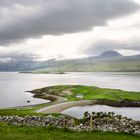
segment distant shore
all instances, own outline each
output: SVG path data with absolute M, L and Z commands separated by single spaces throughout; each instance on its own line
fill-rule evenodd
M 22 71 L 18 73 L 29 74 L 66 74 L 66 72 L 56 71 L 51 72 L 49 71 Z

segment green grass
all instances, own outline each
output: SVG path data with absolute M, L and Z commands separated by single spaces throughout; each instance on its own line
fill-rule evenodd
M 62 129 L 64 130 L 57 129 L 53 127 L 47 127 L 49 128 L 41 127 L 34 127 L 16 126 L 12 126 L 5 123 L 0 123 L 0 140 L 139 140 L 140 138 L 140 136 L 136 135 L 131 135 L 123 133 L 102 132 L 96 132 L 98 131 L 92 132 L 79 132 L 81 133 L 72 132 L 68 130 Z
M 77 94 L 82 94 L 84 95 L 84 99 L 86 100 L 97 99 L 105 99 L 118 101 L 126 99 L 124 100 L 140 100 L 140 91 L 139 93 L 137 92 L 130 92 L 121 90 L 113 89 L 101 88 L 89 86 L 79 86 L 73 89 L 72 90 L 74 94 L 69 96 L 68 95 L 68 99 L 74 99 Z
M 73 93 L 70 95 L 64 94 L 63 97 L 65 97 L 69 100 L 68 101 L 80 100 L 77 98 L 76 99 L 76 95 L 81 94 L 85 97 L 82 99 L 86 100 L 103 99 L 118 101 L 123 100 L 140 100 L 140 92 L 125 91 L 117 89 L 100 88 L 91 86 L 75 85 L 59 85 L 61 86 L 56 86 L 48 87 L 40 89 L 39 89 L 33 91 L 37 94 L 46 93 L 51 95 L 55 95 L 62 96 L 61 94 L 67 90 L 69 90 Z
M 24 116 L 29 115 L 44 116 L 48 114 L 38 113 L 35 111 L 37 110 L 44 107 L 48 106 L 50 106 L 48 105 L 52 103 L 43 103 L 45 104 L 41 104 L 30 107 L 21 108 L 7 109 L 0 109 L 0 115 L 5 116 L 13 115 Z M 60 114 L 53 114 L 51 115 L 55 115 L 55 116 Z
M 6 116 L 11 115 L 17 115 L 21 116 L 32 115 L 42 115 L 40 116 L 45 115 L 40 113 L 36 113 L 35 114 L 34 109 L 30 109 L 26 108 L 28 109 L 1 109 L 0 111 L 0 115 L 6 115 L 4 116 L 8 115 Z

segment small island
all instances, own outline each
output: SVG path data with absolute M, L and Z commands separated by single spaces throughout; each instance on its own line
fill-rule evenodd
M 69 104 L 71 102 L 76 105 L 76 100 L 78 104 L 80 100 L 80 105 L 91 104 L 99 104 L 112 106 L 119 107 L 140 107 L 140 92 L 125 91 L 123 90 L 115 89 L 101 88 L 93 86 L 75 85 L 60 85 L 56 86 L 52 86 L 39 89 L 32 90 L 31 93 L 33 93 L 35 98 L 36 97 L 50 100 L 53 102 L 57 101 L 56 104 L 59 102 L 56 100 L 60 100 L 61 97 L 61 101 L 58 103 L 65 102 Z
M 48 71 L 42 70 L 44 71 L 38 70 L 40 71 L 22 71 L 18 73 L 31 74 L 67 74 L 65 72 L 61 71 Z

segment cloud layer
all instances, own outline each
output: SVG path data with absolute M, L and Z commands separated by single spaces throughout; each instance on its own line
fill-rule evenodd
M 84 31 L 89 30 L 96 26 L 106 25 L 107 21 L 109 20 L 130 14 L 135 12 L 140 8 L 134 1 L 130 0 L 58 0 L 1 0 L 0 2 L 0 45 L 6 46 L 7 44 L 16 43 L 19 41 L 23 41 L 24 39 L 40 37 L 43 35 L 58 35 L 67 33 L 71 33 Z

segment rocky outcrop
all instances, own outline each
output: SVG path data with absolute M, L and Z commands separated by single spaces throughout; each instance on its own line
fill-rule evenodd
M 99 100 L 97 100 L 96 104 L 105 105 L 117 107 L 140 107 L 140 100 L 125 100 L 127 99 L 118 101 L 103 99 L 105 100 L 101 99 Z
M 35 127 L 42 126 L 46 127 L 52 125 L 50 126 L 54 126 L 58 128 L 67 128 L 73 131 L 79 132 L 80 131 L 92 131 L 97 130 L 104 131 L 123 132 L 134 134 L 140 134 L 140 121 L 135 121 L 131 119 L 129 119 L 120 115 L 116 115 L 112 112 L 106 113 L 100 112 L 94 113 L 96 112 L 91 113 L 85 112 L 84 117 L 82 120 L 76 120 L 70 117 L 65 116 L 63 115 L 55 116 L 51 115 L 45 116 L 26 116 L 22 117 L 18 116 L 0 116 L 0 122 L 6 122 L 13 125 L 20 126 L 22 125 L 27 126 L 31 126 Z

